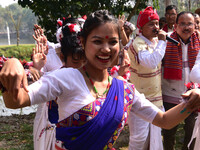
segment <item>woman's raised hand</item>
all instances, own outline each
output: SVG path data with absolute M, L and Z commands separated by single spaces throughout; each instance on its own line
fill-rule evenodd
M 47 56 L 48 52 L 48 50 L 47 39 L 43 32 L 43 30 L 39 25 L 35 24 L 33 29 L 34 29 L 35 36 L 33 33 L 33 38 L 36 40 L 37 44 L 42 44 L 45 49 L 44 48 L 44 52 Z
M 41 68 L 45 65 L 47 60 L 46 56 L 44 52 L 46 48 L 42 45 L 44 44 L 39 43 L 39 44 L 37 43 L 35 48 L 33 48 L 33 57 L 32 55 L 33 63 L 33 67 L 39 70 L 41 70 Z

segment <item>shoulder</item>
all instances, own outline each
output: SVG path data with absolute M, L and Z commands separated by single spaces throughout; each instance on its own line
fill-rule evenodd
M 58 69 L 49 73 L 46 74 L 46 76 L 52 76 L 50 77 L 60 78 L 64 79 L 65 78 L 69 80 L 71 80 L 75 79 L 79 76 L 81 75 L 78 69 L 70 68 L 61 68 L 59 69 Z
M 134 84 L 131 83 L 126 81 L 122 81 L 124 82 L 124 87 L 125 91 L 129 91 L 130 94 L 130 91 L 133 95 L 135 92 L 135 88 Z
M 145 41 L 144 42 L 144 38 L 143 40 L 142 38 L 138 36 L 138 38 L 137 36 L 133 43 L 133 46 L 136 51 L 144 50 L 147 49 L 147 45 Z

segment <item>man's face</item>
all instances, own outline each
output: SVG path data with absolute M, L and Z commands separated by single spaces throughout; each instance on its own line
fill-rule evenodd
M 193 15 L 189 13 L 184 13 L 186 14 L 181 15 L 178 20 L 177 25 L 176 23 L 175 28 L 178 34 L 182 39 L 184 42 L 188 42 L 187 41 L 193 33 L 195 29 L 195 24 Z
M 173 24 L 174 25 L 176 21 L 177 15 L 177 13 L 175 9 L 170 9 L 172 10 L 167 10 L 166 14 L 165 15 L 167 24 Z
M 200 31 L 200 16 L 198 14 L 195 18 L 195 29 L 198 31 Z
M 150 21 L 143 26 L 142 29 L 142 35 L 145 37 L 150 40 L 155 37 L 157 36 L 157 32 L 154 32 L 159 30 L 159 21 L 157 20 L 152 20 Z

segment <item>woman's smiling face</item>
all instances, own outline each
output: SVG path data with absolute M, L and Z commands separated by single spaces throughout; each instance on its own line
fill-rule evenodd
M 103 24 L 96 28 L 92 30 L 92 31 L 88 36 L 86 40 L 85 47 L 85 54 L 89 64 L 90 64 L 99 69 L 106 69 L 111 66 L 112 62 L 116 59 L 120 48 L 119 41 L 119 34 L 118 30 L 117 25 L 112 23 L 113 22 L 109 22 L 104 24 Z

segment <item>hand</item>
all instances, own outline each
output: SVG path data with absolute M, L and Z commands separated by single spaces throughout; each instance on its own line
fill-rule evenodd
M 45 54 L 44 53 L 45 49 L 43 45 L 41 44 L 36 44 L 36 46 L 37 47 L 33 48 L 33 55 L 32 57 L 33 61 L 33 65 L 36 69 L 41 70 L 41 69 L 46 63 L 47 59 Z
M 19 60 L 15 58 L 10 58 L 12 59 L 7 60 L 4 64 L 0 73 L 0 81 L 4 87 L 7 91 L 9 93 L 13 94 L 13 96 L 16 100 L 18 97 L 19 91 L 22 86 L 24 88 L 27 93 L 28 91 L 27 86 L 28 88 L 27 78 L 26 74 L 22 65 Z
M 182 94 L 182 96 L 184 99 L 188 99 L 187 103 L 187 107 L 188 107 L 192 110 L 190 111 L 198 110 L 196 109 L 200 108 L 200 89 L 193 89 L 186 92 L 187 93 Z
M 33 29 L 34 29 L 35 36 L 34 34 L 33 37 L 36 41 L 38 45 L 39 44 L 42 44 L 45 49 L 44 52 L 47 56 L 48 52 L 48 50 L 47 39 L 43 32 L 43 30 L 39 25 L 35 24 Z
M 122 76 L 126 74 L 126 73 L 129 69 L 130 65 L 130 59 L 127 51 L 125 50 L 123 50 L 123 55 L 124 57 L 121 65 L 120 66 L 118 73 L 121 77 Z
M 120 16 L 119 14 L 118 21 L 118 22 L 120 29 L 122 29 L 126 20 L 125 16 L 124 15 Z
M 42 75 L 42 73 L 40 71 L 33 67 L 30 67 L 29 69 L 31 73 L 32 77 L 32 79 L 34 82 L 38 80 L 39 80 Z
M 158 40 L 161 40 L 166 41 L 166 39 L 167 33 L 165 31 L 161 30 L 159 30 L 158 33 Z

